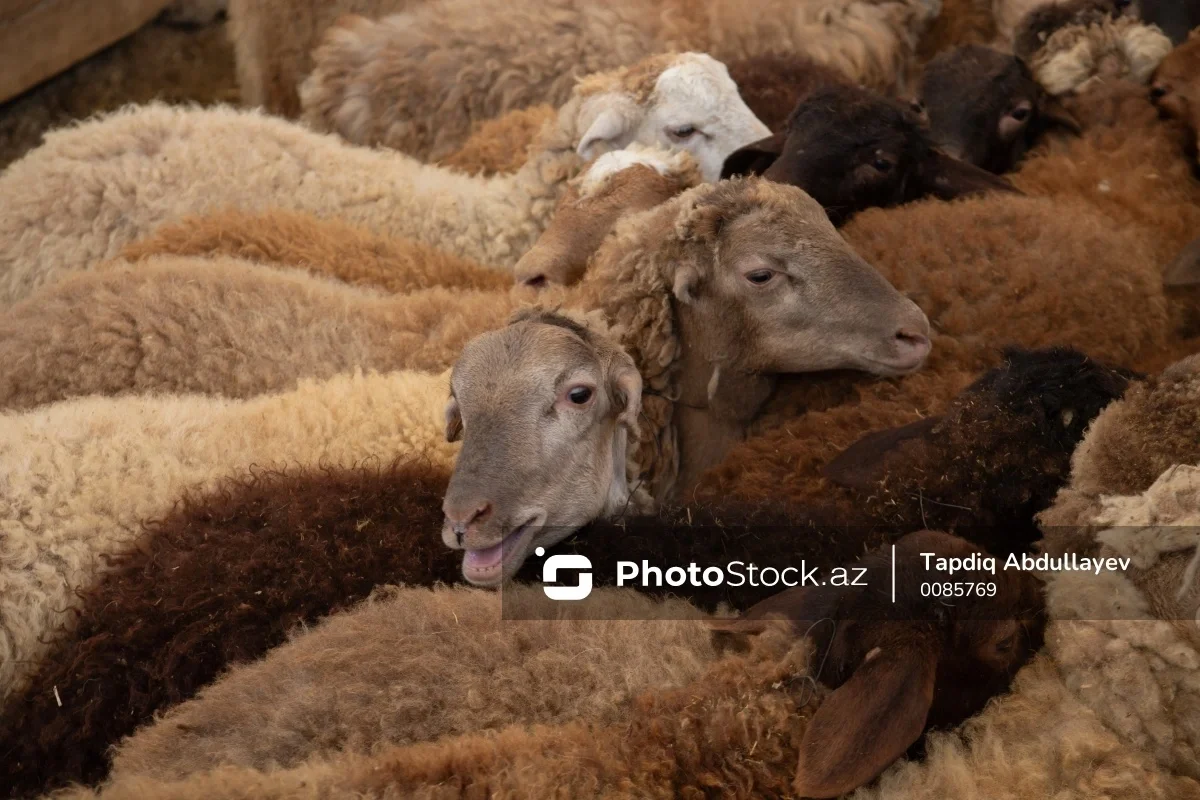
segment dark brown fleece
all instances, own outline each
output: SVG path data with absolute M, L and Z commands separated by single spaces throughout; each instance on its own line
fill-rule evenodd
M 836 70 L 819 64 L 800 54 L 765 54 L 731 62 L 728 66 L 730 75 L 738 87 L 739 93 L 756 116 L 773 132 L 780 132 L 796 105 L 811 92 L 824 87 L 852 84 L 847 78 Z
M 99 585 L 87 591 L 77 628 L 47 659 L 25 695 L 13 699 L 0 717 L 0 783 L 17 797 L 38 794 L 69 781 L 96 782 L 108 772 L 107 748 L 165 708 L 189 698 L 233 663 L 254 659 L 285 640 L 290 630 L 364 599 L 377 584 L 450 582 L 458 577 L 458 557 L 440 542 L 441 500 L 449 475 L 425 463 L 400 461 L 389 466 L 290 473 L 258 472 L 229 481 L 222 491 L 186 499 L 172 515 L 149 524 L 141 549 L 123 560 Z
M 738 447 L 703 479 L 695 497 L 705 502 L 727 497 L 786 500 L 800 505 L 842 508 L 842 519 L 853 525 L 877 525 L 900 531 L 928 527 L 950 529 L 995 554 L 1026 551 L 1039 535 L 1033 516 L 1048 506 L 1069 475 L 1071 454 L 1093 417 L 1124 392 L 1130 372 L 1111 369 L 1073 350 L 1055 350 L 1007 353 L 1005 365 L 984 375 L 952 402 L 940 417 L 915 412 L 908 403 L 865 400 L 806 415 Z M 884 430 L 915 423 L 914 427 L 887 436 Z

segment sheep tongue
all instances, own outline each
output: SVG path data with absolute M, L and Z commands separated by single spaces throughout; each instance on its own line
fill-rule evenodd
M 464 557 L 464 566 L 473 570 L 493 568 L 501 563 L 505 544 L 501 542 L 492 547 L 480 550 L 466 550 Z

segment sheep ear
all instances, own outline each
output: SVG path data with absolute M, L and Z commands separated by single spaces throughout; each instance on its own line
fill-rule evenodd
M 800 745 L 800 754 L 794 789 L 798 797 L 833 798 L 866 784 L 877 776 L 918 740 L 924 728 L 933 697 L 937 660 L 931 644 L 925 648 L 898 646 L 873 650 L 849 679 L 826 699 L 809 722 Z
M 618 417 L 618 422 L 626 427 L 631 431 L 636 431 L 641 409 L 643 383 L 640 374 L 631 360 L 626 357 L 619 362 L 610 378 L 612 394 L 624 405 Z
M 1167 287 L 1200 285 L 1200 236 L 1185 246 L 1181 252 L 1163 272 L 1163 284 Z
M 921 194 L 931 194 L 943 200 L 950 200 L 958 197 L 994 191 L 1022 194 L 1009 181 L 980 168 L 935 150 L 930 155 L 922 166 L 918 188 L 922 189 Z
M 444 412 L 445 416 L 445 437 L 447 442 L 453 442 L 457 441 L 461 438 L 463 427 L 459 406 L 455 397 L 451 396 L 447 401 Z
M 1083 131 L 1082 127 L 1076 118 L 1062 103 L 1058 98 L 1047 94 L 1042 100 L 1040 112 L 1048 127 L 1055 126 L 1064 128 L 1077 135 L 1081 135 Z
M 699 274 L 694 268 L 688 265 L 679 265 L 676 270 L 672 290 L 674 295 L 679 302 L 689 305 L 695 302 L 694 290 L 699 281 Z
M 618 142 L 625 134 L 628 128 L 628 118 L 618 110 L 613 108 L 607 108 L 599 113 L 581 138 L 576 152 L 583 160 L 590 160 L 603 153 L 616 148 Z
M 903 426 L 868 434 L 851 445 L 825 466 L 823 473 L 834 484 L 844 487 L 862 489 L 877 483 L 884 479 L 889 471 L 889 456 L 901 452 L 901 447 L 908 449 L 921 446 L 916 443 L 905 445 L 915 439 L 926 440 L 941 420 L 942 416 L 931 416 Z
M 764 139 L 736 150 L 724 161 L 720 178 L 725 179 L 738 175 L 762 175 L 782 154 L 786 137 L 782 134 L 775 134 Z

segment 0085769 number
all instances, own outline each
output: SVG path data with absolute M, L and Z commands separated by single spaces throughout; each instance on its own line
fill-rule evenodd
M 995 597 L 997 590 L 996 583 L 981 583 L 937 582 L 930 583 L 926 582 L 920 585 L 921 597 L 961 597 L 980 596 Z

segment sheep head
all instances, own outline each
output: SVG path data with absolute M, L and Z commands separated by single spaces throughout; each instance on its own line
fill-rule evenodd
M 934 148 L 919 110 L 853 86 L 834 85 L 812 92 L 795 108 L 783 132 L 737 151 L 726 162 L 724 174 L 761 174 L 770 180 L 799 186 L 820 203 L 836 226 L 844 223 L 852 213 L 871 207 L 887 207 L 931 195 L 947 199 L 990 190 L 1015 191 L 1008 182 L 970 164 L 959 162 Z
M 929 62 L 923 76 L 920 91 L 934 142 L 949 155 L 997 174 L 1012 170 L 1029 147 L 1051 128 L 1058 127 L 1076 133 L 1080 132 L 1079 124 L 1057 99 L 1052 97 L 1037 83 L 1028 67 L 1019 58 L 977 45 L 967 45 L 945 52 Z
M 1190 157 L 1195 160 L 1198 174 L 1200 174 L 1200 28 L 1191 33 L 1187 41 L 1170 52 L 1159 65 L 1151 81 L 1151 98 L 1163 116 L 1173 118 L 1184 124 L 1190 131 L 1188 150 Z
M 742 633 L 758 631 L 772 616 L 790 619 L 796 630 L 812 638 L 817 679 L 834 689 L 809 721 L 800 745 L 800 756 L 794 787 L 798 797 L 834 798 L 870 781 L 914 744 L 928 727 L 954 725 L 982 709 L 988 699 L 1006 690 L 1014 674 L 1043 643 L 1044 607 L 1040 581 L 1029 572 L 970 567 L 966 559 L 988 555 L 961 538 L 931 531 L 921 531 L 903 536 L 895 545 L 895 603 L 891 599 L 891 552 L 877 550 L 862 557 L 848 572 L 861 587 L 808 586 L 789 589 L 756 605 L 737 620 L 711 623 L 716 630 Z M 994 583 L 995 591 L 947 602 L 941 597 L 922 597 L 922 583 L 946 581 L 946 572 L 927 568 L 924 553 L 934 558 L 962 558 L 964 566 L 953 578 L 957 583 Z
M 694 159 L 686 152 L 673 152 L 657 146 L 646 147 L 635 144 L 626 149 L 606 153 L 593 160 L 578 177 L 570 181 L 549 225 L 532 248 L 518 262 L 514 270 L 516 282 L 534 286 L 549 284 L 573 284 L 581 278 L 591 257 L 621 217 L 654 207 L 702 181 Z
M 925 314 L 852 250 L 834 228 L 818 203 L 799 189 L 757 178 L 731 180 L 690 190 L 664 209 L 676 228 L 647 254 L 670 290 L 691 351 L 701 353 L 725 374 L 775 374 L 849 368 L 892 377 L 918 369 L 930 350 L 929 327 Z
M 627 69 L 591 76 L 577 86 L 574 127 L 577 132 L 576 149 L 581 158 L 591 159 L 606 152 L 624 148 L 635 142 L 689 152 L 695 159 L 705 180 L 717 180 L 726 157 L 738 148 L 771 133 L 744 103 L 724 64 L 699 52 L 655 56 Z
M 551 546 L 591 519 L 621 511 L 631 500 L 626 475 L 626 445 L 630 433 L 635 435 L 643 384 L 632 359 L 595 323 L 537 310 L 519 314 L 509 326 L 474 338 L 465 347 L 451 374 L 451 396 L 446 407 L 447 439 L 464 441 L 444 499 L 443 541 L 451 548 L 464 550 L 463 575 L 470 583 L 495 586 L 508 579 L 537 546 Z

